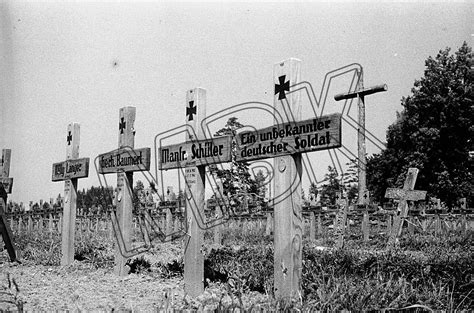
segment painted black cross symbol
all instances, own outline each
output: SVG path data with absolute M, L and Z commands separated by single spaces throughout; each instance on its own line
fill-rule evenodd
M 126 127 L 126 123 L 123 116 L 122 118 L 121 116 L 121 122 L 119 122 L 119 129 L 121 134 L 123 134 L 124 130 Z
M 70 145 L 72 140 L 72 135 L 70 130 L 68 133 L 67 139 L 68 145 Z
M 186 116 L 190 115 L 188 121 L 192 121 L 193 119 L 193 114 L 196 114 L 196 109 L 198 108 L 194 106 L 194 101 L 190 101 L 189 103 L 189 107 L 186 108 Z
M 279 80 L 279 84 L 275 84 L 275 95 L 278 94 L 279 94 L 278 99 L 281 100 L 286 98 L 286 96 L 285 91 L 289 91 L 290 83 L 289 81 L 285 82 L 285 79 L 286 75 L 283 75 L 278 78 Z

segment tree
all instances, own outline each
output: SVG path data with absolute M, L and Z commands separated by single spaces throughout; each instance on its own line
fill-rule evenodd
M 402 186 L 408 167 L 417 167 L 420 171 L 416 184 L 417 189 L 427 190 L 430 195 L 438 197 L 449 205 L 454 204 L 458 198 L 468 197 L 472 204 L 474 185 L 473 178 L 473 158 L 469 156 L 469 151 L 474 151 L 474 126 L 473 83 L 470 71 L 470 64 L 472 57 L 472 48 L 465 42 L 455 54 L 450 54 L 450 48 L 442 49 L 435 58 L 429 57 L 425 62 L 426 69 L 422 78 L 415 81 L 411 95 L 401 100 L 403 111 L 397 114 L 397 121 L 388 128 L 386 149 L 381 152 L 368 158 L 367 172 L 368 186 L 375 198 L 382 201 L 386 187 Z
M 238 129 L 245 126 L 239 122 L 236 117 L 230 117 L 223 128 L 216 132 L 214 137 L 227 136 L 227 135 L 232 137 L 231 150 L 231 161 L 230 168 L 226 169 L 218 169 L 216 165 L 209 166 L 209 172 L 222 180 L 223 188 L 223 192 L 229 199 L 233 205 L 234 210 L 240 208 L 248 199 L 249 193 L 258 194 L 258 190 L 259 188 L 256 181 L 251 176 L 249 172 L 249 166 L 248 162 L 242 161 L 237 161 L 236 157 L 237 145 L 235 138 L 237 134 Z
M 324 175 L 326 183 L 322 186 L 321 193 L 321 201 L 323 205 L 331 205 L 335 204 L 336 198 L 336 193 L 342 189 L 341 181 L 338 178 L 338 174 L 335 168 L 328 166 L 328 173 Z

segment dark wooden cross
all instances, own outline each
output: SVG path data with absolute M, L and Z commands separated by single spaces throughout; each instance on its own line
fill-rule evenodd
M 362 204 L 363 192 L 367 189 L 366 184 L 366 157 L 365 134 L 365 96 L 389 90 L 386 84 L 376 86 L 368 88 L 364 88 L 363 79 L 363 71 L 362 67 L 359 73 L 359 78 L 357 88 L 354 92 L 338 94 L 333 98 L 337 101 L 350 99 L 354 98 L 358 98 L 358 200 L 358 204 Z
M 414 188 L 419 170 L 416 168 L 409 168 L 404 184 L 403 189 L 390 188 L 386 189 L 385 198 L 398 199 L 399 201 L 397 211 L 397 213 L 394 218 L 393 225 L 390 232 L 387 247 L 389 248 L 398 242 L 398 239 L 402 232 L 403 224 L 408 215 L 408 205 L 407 201 L 415 201 L 424 200 L 426 197 L 426 191 L 414 190 Z
M 5 214 L 7 202 L 7 194 L 11 193 L 12 189 L 13 179 L 9 177 L 10 165 L 11 153 L 11 149 L 2 149 L 2 158 L 0 166 L 0 234 L 1 234 L 11 261 L 12 262 L 16 261 L 16 255 L 14 246 L 13 241 L 13 237 L 11 231 L 10 226 L 7 221 Z

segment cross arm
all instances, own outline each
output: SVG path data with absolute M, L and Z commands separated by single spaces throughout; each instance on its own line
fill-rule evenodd
M 359 96 L 363 96 L 370 95 L 375 93 L 387 91 L 389 87 L 385 84 L 381 84 L 383 85 L 379 85 L 368 88 L 364 88 L 364 89 L 348 93 L 344 93 L 338 94 L 333 98 L 337 101 L 348 99 L 356 98 L 359 94 Z
M 408 190 L 393 188 L 387 188 L 385 195 L 385 198 L 387 198 L 405 200 L 409 200 L 414 201 L 425 200 L 427 192 L 426 191 L 414 190 Z

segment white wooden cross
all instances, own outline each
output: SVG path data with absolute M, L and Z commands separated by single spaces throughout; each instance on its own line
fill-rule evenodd
M 64 194 L 64 203 L 62 223 L 62 248 L 61 266 L 70 265 L 74 260 L 74 241 L 76 221 L 77 197 L 77 184 L 78 178 L 88 177 L 89 169 L 89 158 L 85 158 L 79 159 L 80 127 L 79 123 L 72 123 L 67 126 L 66 145 L 66 161 L 52 164 L 52 181 L 65 181 Z
M 390 188 L 386 189 L 385 198 L 398 199 L 399 201 L 396 215 L 395 215 L 389 236 L 387 247 L 391 247 L 398 242 L 398 238 L 399 238 L 402 232 L 403 224 L 408 215 L 408 206 L 407 201 L 413 201 L 424 200 L 426 197 L 426 191 L 413 190 L 415 185 L 417 176 L 419 171 L 417 168 L 409 168 L 407 174 L 404 184 L 403 189 Z
M 98 156 L 99 163 L 98 170 L 98 174 L 117 173 L 116 220 L 112 213 L 112 221 L 114 224 L 114 230 L 116 238 L 115 264 L 114 271 L 116 275 L 123 276 L 128 274 L 128 270 L 126 266 L 127 259 L 131 256 L 132 215 L 133 205 L 133 172 L 140 171 L 148 171 L 150 168 L 150 156 L 151 152 L 150 148 L 134 149 L 135 130 L 134 125 L 136 114 L 136 107 L 124 107 L 119 110 L 118 145 L 118 149 Z
M 336 204 L 338 208 L 336 215 L 334 226 L 334 236 L 336 239 L 336 248 L 343 248 L 344 244 L 344 239 L 347 219 L 348 207 L 347 200 L 344 196 L 342 191 L 338 191 L 336 194 Z

